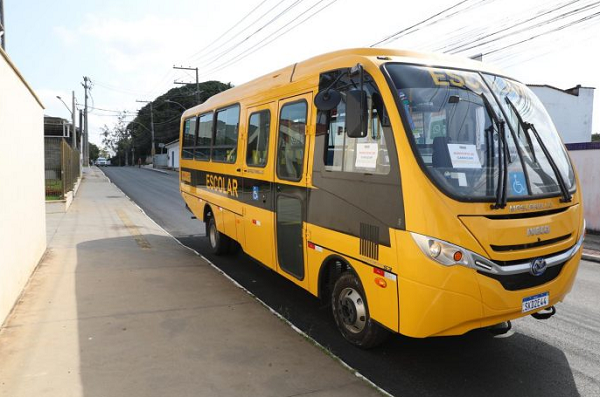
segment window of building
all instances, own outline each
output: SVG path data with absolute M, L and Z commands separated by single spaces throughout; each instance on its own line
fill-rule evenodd
M 305 101 L 301 101 L 284 105 L 280 114 L 277 156 L 277 174 L 279 178 L 298 181 L 302 178 L 303 172 L 304 151 L 305 143 L 307 104 Z
M 183 140 L 181 159 L 192 159 L 194 156 L 195 136 L 196 132 L 196 117 L 186 119 L 184 123 Z
M 201 160 L 208 161 L 210 157 L 210 153 L 212 137 L 213 119 L 213 113 L 205 113 L 199 117 L 199 123 L 198 134 L 194 158 L 197 160 Z
M 249 119 L 248 126 L 248 138 L 246 162 L 248 166 L 260 167 L 264 167 L 267 162 L 270 127 L 270 121 L 271 115 L 269 110 L 264 110 L 252 114 Z
M 231 107 L 217 111 L 215 132 L 211 158 L 215 161 L 233 163 L 236 161 L 237 155 L 238 130 L 239 122 L 239 115 L 240 111 L 239 104 Z

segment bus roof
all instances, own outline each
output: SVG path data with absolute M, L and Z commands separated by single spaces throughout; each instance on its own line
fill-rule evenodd
M 393 62 L 400 62 L 481 71 L 503 75 L 501 71 L 490 65 L 472 59 L 451 55 L 403 50 L 375 48 L 353 48 L 322 54 L 275 71 L 210 97 L 207 101 L 185 111 L 182 117 L 189 117 L 217 107 L 221 107 L 238 101 L 243 98 L 255 95 L 259 91 L 268 91 L 287 84 L 298 81 L 310 76 L 317 76 L 319 71 L 337 68 L 333 65 L 351 59 L 354 64 L 359 62 L 363 63 L 370 62 L 378 66 L 384 63 Z

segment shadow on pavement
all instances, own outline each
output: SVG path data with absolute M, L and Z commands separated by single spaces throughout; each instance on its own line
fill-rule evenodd
M 227 257 L 219 257 L 209 254 L 206 238 L 181 238 L 182 243 L 195 249 L 214 263 L 227 274 L 318 342 L 386 391 L 397 396 L 483 396 L 541 396 L 545 395 L 568 396 L 579 395 L 569 363 L 561 350 L 542 341 L 517 333 L 507 338 L 493 338 L 486 330 L 476 330 L 462 336 L 424 339 L 416 339 L 395 335 L 384 345 L 369 351 L 357 349 L 345 342 L 337 331 L 329 310 L 322 302 L 277 274 L 257 263 L 243 253 Z
M 75 273 L 81 384 L 85 397 L 127 396 L 290 396 L 314 394 L 330 395 L 344 390 L 344 395 L 375 396 L 377 392 L 342 368 L 338 363 L 311 346 L 306 340 L 285 326 L 260 304 L 192 252 L 177 246 L 171 237 L 147 234 L 90 241 L 77 245 L 77 266 Z

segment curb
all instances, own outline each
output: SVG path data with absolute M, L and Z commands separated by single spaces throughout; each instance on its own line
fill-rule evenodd
M 600 252 L 588 250 L 584 250 L 582 254 L 582 259 L 589 261 L 600 263 Z
M 167 172 L 163 170 L 147 167 L 142 167 L 140 168 L 145 169 L 151 171 L 158 172 L 163 174 L 167 174 L 168 176 L 168 172 Z

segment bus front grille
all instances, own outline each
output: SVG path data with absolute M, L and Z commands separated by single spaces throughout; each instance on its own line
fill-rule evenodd
M 505 290 L 514 291 L 538 286 L 554 280 L 560 273 L 563 267 L 566 262 L 550 267 L 540 276 L 535 276 L 527 272 L 510 275 L 502 275 L 492 274 L 480 271 L 478 273 L 491 278 L 495 279 L 501 283 Z
M 546 240 L 541 240 L 536 242 L 530 243 L 511 245 L 489 245 L 494 251 L 501 252 L 520 250 L 523 250 L 533 248 L 540 247 L 552 244 L 563 241 L 571 237 L 570 232 L 569 234 L 550 239 Z

